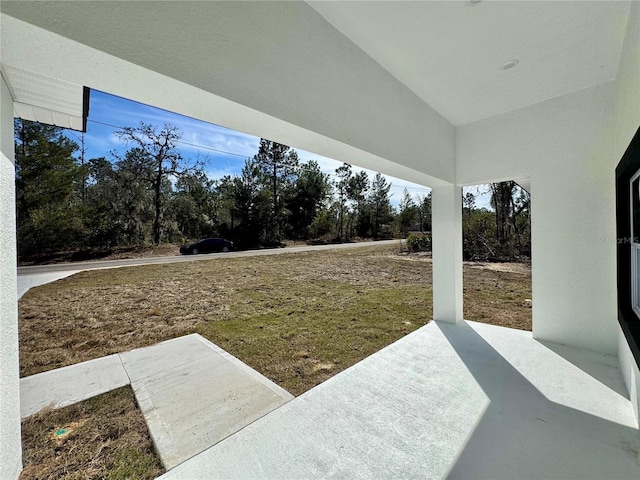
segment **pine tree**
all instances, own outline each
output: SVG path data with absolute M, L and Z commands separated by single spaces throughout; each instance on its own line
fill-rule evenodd
M 383 175 L 377 173 L 372 183 L 372 192 L 370 198 L 370 202 L 372 206 L 372 234 L 374 238 L 379 238 L 381 234 L 381 227 L 386 224 L 391 223 L 393 219 L 392 207 L 390 202 L 389 193 L 391 186 Z
M 61 128 L 18 119 L 14 122 L 16 162 L 16 192 L 18 236 L 18 246 L 21 254 L 54 250 L 71 247 L 82 243 L 84 234 L 79 200 L 74 194 L 80 190 L 78 187 L 85 173 L 85 169 L 78 165 L 73 155 L 78 148 L 77 144 L 64 136 Z
M 268 233 L 268 243 L 279 243 L 283 239 L 284 221 L 282 192 L 298 167 L 299 159 L 296 151 L 285 145 L 262 138 L 261 138 L 258 154 L 254 156 L 254 160 L 259 169 L 267 179 L 271 195 L 271 229 Z

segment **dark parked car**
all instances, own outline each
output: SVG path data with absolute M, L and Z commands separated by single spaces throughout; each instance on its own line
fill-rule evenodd
M 227 252 L 233 249 L 234 246 L 232 242 L 222 238 L 207 238 L 209 239 L 204 239 L 197 242 L 180 247 L 180 254 L 193 254 L 217 252 Z

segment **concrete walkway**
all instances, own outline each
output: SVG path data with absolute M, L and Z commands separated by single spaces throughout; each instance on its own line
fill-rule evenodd
M 21 399 L 21 416 L 24 418 L 48 406 L 56 408 L 72 404 L 128 384 L 131 384 L 157 450 L 165 468 L 170 469 L 208 448 L 290 400 L 293 396 L 248 366 L 197 334 L 193 334 L 164 342 L 157 345 L 105 357 L 20 379 Z
M 61 408 L 107 392 L 129 384 L 130 382 L 119 355 L 115 354 L 26 377 L 20 378 L 21 410 L 21 418 L 25 418 L 36 413 L 46 407 Z
M 224 478 L 248 479 L 347 478 L 351 479 L 434 478 L 513 479 L 544 478 L 586 479 L 640 478 L 638 425 L 614 358 L 533 340 L 531 333 L 471 322 L 455 325 L 432 322 L 293 400 L 162 476 L 163 480 Z
M 82 270 L 73 269 L 72 270 L 58 271 L 54 271 L 39 273 L 20 275 L 17 278 L 17 294 L 19 299 L 31 288 L 53 282 L 72 275 Z
M 157 450 L 165 467 L 170 469 L 215 444 L 292 399 L 292 395 L 242 362 L 199 335 L 194 334 L 146 348 L 138 349 L 120 355 Z

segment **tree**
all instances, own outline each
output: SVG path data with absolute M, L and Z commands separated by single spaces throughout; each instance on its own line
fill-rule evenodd
M 214 202 L 218 227 L 221 231 L 221 235 L 229 237 L 233 237 L 237 220 L 236 214 L 237 210 L 236 200 L 236 187 L 235 178 L 229 175 L 227 175 L 215 182 L 214 186 L 213 195 Z
M 515 259 L 521 256 L 530 256 L 529 195 L 514 182 L 502 182 L 489 185 L 489 189 L 493 211 L 476 207 L 476 196 L 467 190 L 463 195 L 463 250 L 465 259 L 496 260 L 502 261 Z
M 414 225 L 417 215 L 417 208 L 413 199 L 406 188 L 403 190 L 403 196 L 399 206 L 399 212 L 397 218 L 398 226 L 401 233 L 406 234 L 409 229 Z
M 418 203 L 417 208 L 418 219 L 420 227 L 420 231 L 423 232 L 427 231 L 431 232 L 432 228 L 432 200 L 431 191 L 427 195 L 417 196 Z
M 523 254 L 530 255 L 530 239 L 531 235 L 530 226 L 530 194 L 516 184 L 512 198 L 512 213 L 511 222 L 514 230 L 516 246 Z
M 370 228 L 366 205 L 367 193 L 370 187 L 368 176 L 366 172 L 361 170 L 350 178 L 347 185 L 347 198 L 353 203 L 353 212 L 349 219 L 349 226 L 348 231 L 352 237 L 355 225 L 357 234 L 361 236 L 366 236 Z
M 338 224 L 337 233 L 339 241 L 343 239 L 344 217 L 345 210 L 347 206 L 349 183 L 352 176 L 352 169 L 351 165 L 345 163 L 335 170 L 337 179 L 334 183 L 338 199 Z
M 372 213 L 372 236 L 376 238 L 380 237 L 382 225 L 393 222 L 392 206 L 390 202 L 389 193 L 391 186 L 383 175 L 377 173 L 372 183 L 372 189 L 370 197 L 370 201 Z
M 180 234 L 189 238 L 200 238 L 212 235 L 215 229 L 216 215 L 213 192 L 213 183 L 202 171 L 181 175 L 178 179 L 175 187 L 176 191 L 171 199 L 170 210 L 176 222 L 176 226 Z
M 239 221 L 235 229 L 235 236 L 234 241 L 241 246 L 257 246 L 265 241 L 271 241 L 272 237 L 266 232 L 269 219 L 269 206 L 270 192 L 262 187 L 260 166 L 253 160 L 248 159 L 245 163 L 240 177 L 235 177 L 233 183 L 235 216 Z
M 253 159 L 247 159 L 242 169 L 240 176 L 226 176 L 216 182 L 213 191 L 213 196 L 217 221 L 216 227 L 221 235 L 232 240 L 238 247 L 256 247 L 265 241 L 267 228 L 270 223 L 270 191 L 264 188 L 263 179 L 260 169 Z
M 128 195 L 128 190 L 131 186 L 127 181 L 119 179 L 119 175 L 113 164 L 103 157 L 88 160 L 86 164 L 88 168 L 88 173 L 85 179 L 85 225 L 87 229 L 88 245 L 92 247 L 110 248 L 112 246 L 131 243 L 130 239 L 126 237 L 123 219 L 123 209 L 119 208 L 123 201 Z
M 163 187 L 170 177 L 178 177 L 184 174 L 194 172 L 200 166 L 200 162 L 187 162 L 176 149 L 176 143 L 181 137 L 181 132 L 174 126 L 166 124 L 158 130 L 154 125 L 142 123 L 137 127 L 126 127 L 116 131 L 115 135 L 129 144 L 133 144 L 136 150 L 136 159 L 140 161 L 141 166 L 153 165 L 153 169 L 149 175 L 145 168 L 142 178 L 152 184 L 154 199 L 153 242 L 159 244 L 163 236 L 164 225 L 163 218 L 165 207 L 165 198 L 163 194 Z
M 18 228 L 18 245 L 20 253 L 50 251 L 80 244 L 83 240 L 83 227 L 79 201 L 74 195 L 85 173 L 85 169 L 78 165 L 73 155 L 78 148 L 77 144 L 63 135 L 63 129 L 34 122 L 16 119 L 14 123 L 15 144 L 17 224 Z
M 496 233 L 496 239 L 502 254 L 511 257 L 520 253 L 523 247 L 528 251 L 529 245 L 527 241 L 523 246 L 522 235 L 524 231 L 530 237 L 529 226 L 529 212 L 530 198 L 528 193 L 519 187 L 517 183 L 512 181 L 490 184 L 491 196 L 491 203 L 495 211 Z
M 485 260 L 496 256 L 496 247 L 494 239 L 493 241 L 495 225 L 494 213 L 484 209 L 480 209 L 476 208 L 476 197 L 471 191 L 463 190 L 462 201 L 462 219 L 463 241 L 463 255 L 465 260 Z
M 155 169 L 154 160 L 144 150 L 133 148 L 125 153 L 124 157 L 115 164 L 116 169 L 114 177 L 115 197 L 113 204 L 113 217 L 121 226 L 124 243 L 128 245 L 141 245 L 153 240 L 154 232 L 154 222 L 157 218 L 154 203 L 156 192 L 153 182 Z M 166 195 L 162 182 L 160 188 L 160 195 Z
M 491 204 L 495 210 L 496 222 L 496 240 L 501 248 L 505 248 L 511 239 L 510 231 L 513 202 L 513 192 L 516 185 L 514 181 L 503 182 L 490 184 L 491 196 Z
M 278 243 L 282 240 L 283 232 L 284 215 L 282 215 L 282 209 L 283 201 L 281 197 L 282 191 L 292 175 L 296 172 L 299 161 L 297 152 L 288 146 L 262 138 L 261 138 L 258 154 L 254 156 L 254 161 L 265 177 L 269 179 L 269 187 L 271 194 L 271 230 L 268 237 L 270 242 Z
M 316 239 L 329 235 L 332 233 L 335 226 L 335 217 L 329 209 L 323 208 L 318 213 L 309 227 L 309 233 L 311 238 Z
M 291 185 L 289 194 L 286 199 L 285 204 L 288 211 L 288 222 L 291 238 L 308 238 L 310 233 L 309 229 L 312 223 L 324 205 L 331 192 L 331 187 L 327 175 L 322 172 L 318 163 L 313 160 L 305 164 L 299 166 L 295 182 Z

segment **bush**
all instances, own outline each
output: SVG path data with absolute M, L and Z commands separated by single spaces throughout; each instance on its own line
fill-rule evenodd
M 431 251 L 431 239 L 429 235 L 423 234 L 418 234 L 412 233 L 406 238 L 406 243 L 409 250 L 415 252 L 427 251 Z

